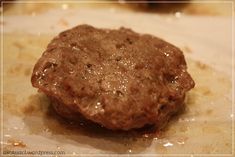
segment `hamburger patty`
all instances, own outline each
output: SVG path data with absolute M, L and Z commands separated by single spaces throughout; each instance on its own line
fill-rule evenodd
M 158 127 L 162 127 L 172 115 L 184 107 L 184 100 L 186 92 L 194 87 L 194 82 L 191 77 L 187 72 L 187 66 L 182 51 L 176 47 L 154 36 L 145 34 L 139 34 L 127 28 L 121 28 L 117 30 L 105 29 L 98 29 L 88 25 L 80 25 L 71 29 L 61 33 L 50 42 L 46 50 L 36 64 L 34 68 L 31 80 L 33 86 L 43 92 L 51 99 L 53 107 L 61 116 L 75 120 L 81 117 L 92 121 L 112 130 L 127 130 L 153 124 Z

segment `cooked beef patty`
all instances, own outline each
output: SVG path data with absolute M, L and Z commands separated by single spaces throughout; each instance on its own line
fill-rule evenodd
M 121 28 L 117 30 L 105 29 L 98 29 L 88 25 L 80 25 L 69 30 L 62 32 L 49 43 L 46 50 L 36 64 L 34 68 L 31 80 L 34 87 L 38 88 L 50 98 L 55 109 L 61 116 L 72 119 L 83 117 L 110 129 L 117 130 L 128 130 L 154 124 L 158 127 L 162 127 L 172 115 L 184 107 L 184 103 L 185 93 L 194 87 L 194 82 L 188 73 L 186 63 L 182 51 L 176 47 L 154 36 L 145 34 L 139 34 L 127 28 Z

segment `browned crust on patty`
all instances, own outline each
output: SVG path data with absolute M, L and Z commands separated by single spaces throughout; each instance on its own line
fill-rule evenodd
M 103 29 L 98 29 L 88 25 L 80 25 L 71 29 L 61 33 L 50 42 L 46 50 L 36 64 L 33 71 L 32 78 L 32 82 L 33 86 L 41 90 L 53 100 L 55 109 L 60 115 L 73 119 L 74 115 L 81 115 L 94 122 L 114 130 L 127 130 L 142 127 L 147 124 L 154 124 L 160 127 L 168 120 L 171 115 L 183 108 L 185 93 L 194 87 L 194 82 L 191 77 L 187 72 L 187 66 L 182 51 L 176 47 L 156 37 L 149 35 L 136 33 L 129 29 L 121 28 L 117 30 Z

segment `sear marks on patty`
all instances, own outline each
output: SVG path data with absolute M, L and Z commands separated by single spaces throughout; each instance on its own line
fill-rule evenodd
M 139 34 L 127 28 L 121 28 L 117 30 L 105 29 L 98 29 L 88 25 L 80 25 L 69 30 L 62 32 L 49 43 L 46 50 L 36 64 L 34 68 L 31 80 L 34 87 L 45 93 L 50 98 L 55 109 L 61 116 L 71 119 L 76 120 L 76 118 L 83 117 L 112 130 L 128 130 L 136 128 L 140 128 L 146 125 L 155 125 L 158 127 L 162 127 L 172 115 L 184 107 L 184 100 L 186 92 L 194 87 L 194 82 L 191 77 L 187 72 L 187 66 L 182 51 L 176 47 L 154 36 L 145 34 Z

